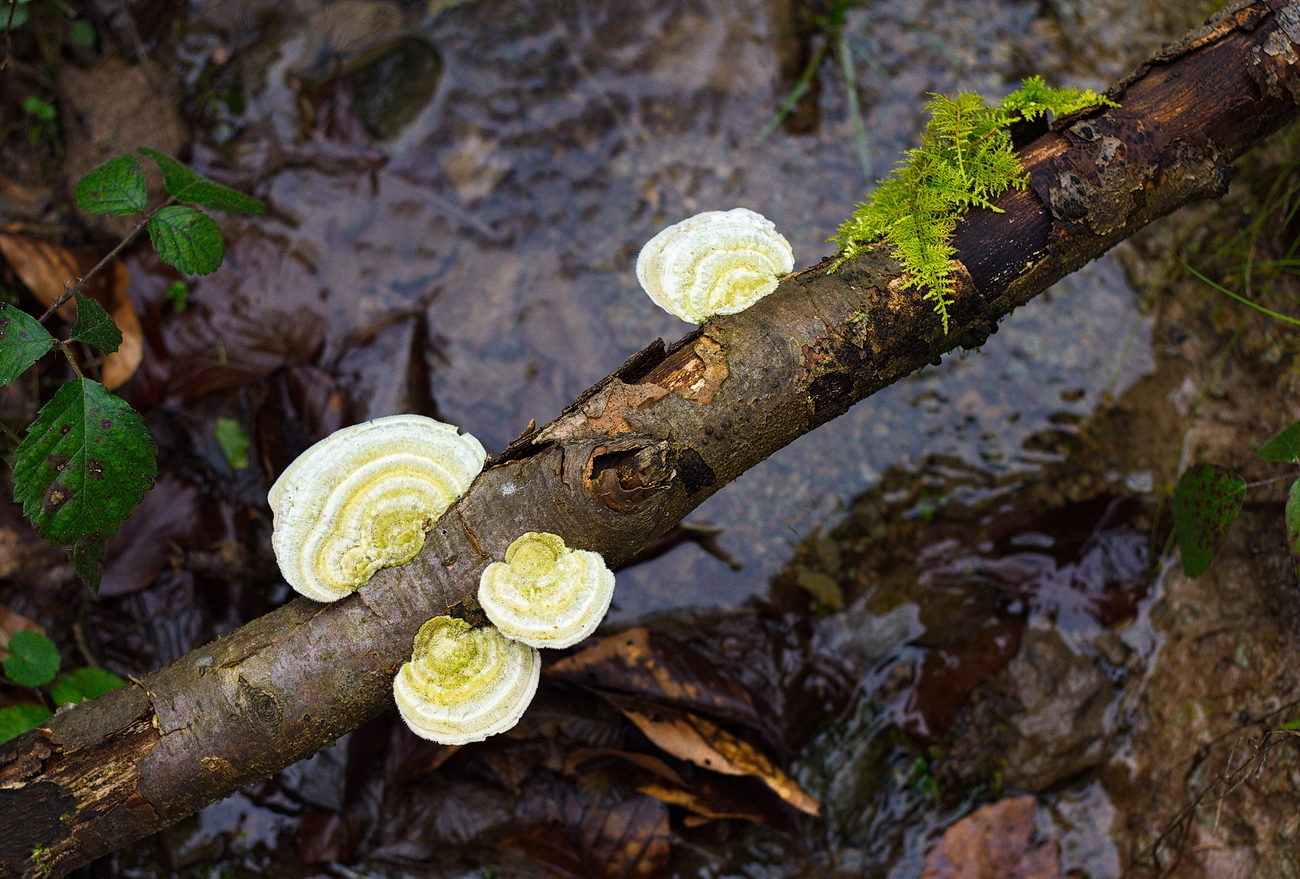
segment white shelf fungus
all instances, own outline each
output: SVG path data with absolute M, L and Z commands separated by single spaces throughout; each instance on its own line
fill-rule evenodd
M 481 575 L 478 599 L 489 619 L 507 636 L 534 647 L 562 648 L 570 646 L 590 635 L 602 621 L 610 605 L 616 579 L 597 552 L 569 549 L 558 535 L 542 532 L 528 532 L 513 541 L 506 551 L 505 561 L 490 564 Z
M 743 207 L 727 211 L 708 211 L 689 218 L 662 230 L 645 245 L 638 258 L 636 270 L 638 280 L 656 304 L 685 321 L 700 324 L 712 315 L 733 314 L 747 308 L 776 288 L 779 276 L 792 272 L 794 263 L 791 246 L 768 219 Z
M 297 592 L 326 603 L 347 596 L 381 568 L 402 564 L 415 557 L 423 546 L 425 533 L 445 510 L 466 491 L 485 463 L 486 453 L 474 436 L 458 434 L 455 427 L 422 416 L 398 415 L 370 421 L 338 431 L 309 448 L 289 466 L 271 488 L 268 498 L 274 515 L 272 545 L 284 578 Z
M 510 639 L 492 627 L 475 628 L 463 620 L 442 615 L 426 622 L 416 634 L 412 659 L 401 667 L 394 680 L 394 697 L 402 718 L 417 735 L 443 744 L 458 745 L 477 741 L 512 728 L 524 713 L 537 688 L 541 664 L 538 650 Z

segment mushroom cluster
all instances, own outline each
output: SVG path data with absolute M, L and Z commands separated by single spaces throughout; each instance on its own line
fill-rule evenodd
M 283 472 L 267 495 L 273 515 L 272 547 L 284 578 L 296 591 L 314 600 L 328 603 L 344 597 L 368 581 L 379 568 L 404 564 L 420 552 L 426 531 L 468 488 L 483 467 L 487 454 L 477 439 L 435 419 L 412 415 L 395 415 L 341 429 L 308 449 Z
M 685 321 L 698 324 L 715 315 L 731 314 L 744 310 L 777 288 L 778 277 L 794 270 L 793 249 L 772 222 L 756 212 L 741 207 L 727 211 L 706 211 L 663 229 L 646 244 L 637 258 L 636 273 L 639 282 L 656 304 Z
M 432 524 L 467 490 L 485 464 L 486 452 L 476 439 L 438 420 L 401 414 L 342 429 L 311 447 L 290 465 L 270 489 L 269 500 L 273 514 L 272 546 L 284 577 L 299 593 L 318 601 L 335 601 L 363 585 L 379 568 L 403 564 L 417 555 Z M 494 624 L 476 628 L 460 619 L 440 615 L 424 623 L 415 637 L 411 658 L 394 678 L 394 697 L 402 717 L 415 734 L 449 745 L 477 741 L 515 726 L 536 691 L 540 669 L 539 647 L 567 647 L 590 635 L 603 619 L 612 598 L 614 577 L 598 553 L 569 549 L 558 535 L 530 531 L 510 543 L 503 562 L 490 563 L 480 579 L 479 601 Z

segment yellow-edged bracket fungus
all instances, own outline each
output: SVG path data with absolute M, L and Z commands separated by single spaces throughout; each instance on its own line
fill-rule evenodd
M 543 532 L 528 532 L 513 541 L 506 551 L 505 561 L 490 564 L 481 575 L 478 599 L 485 613 L 504 635 L 534 647 L 561 648 L 571 646 L 593 633 L 608 611 L 616 579 L 598 553 L 568 548 L 560 536 Z
M 792 272 L 794 263 L 791 245 L 764 216 L 742 207 L 728 211 L 710 211 L 699 214 L 659 231 L 643 248 L 637 260 L 636 272 L 639 282 L 655 303 L 686 322 L 701 324 L 710 316 L 741 312 L 777 288 L 778 277 Z
M 311 599 L 327 603 L 344 597 L 366 582 L 380 568 L 403 564 L 415 557 L 423 546 L 425 533 L 450 505 L 463 495 L 483 467 L 487 453 L 472 435 L 458 433 L 455 427 L 423 416 L 395 415 L 344 428 L 310 447 L 286 469 L 268 493 L 274 518 L 272 544 L 282 575 L 295 590 Z
M 506 637 L 494 627 L 475 628 L 461 619 L 440 615 L 423 624 L 415 638 L 412 659 L 401 667 L 394 680 L 394 697 L 401 716 L 413 732 L 424 738 L 448 745 L 467 744 L 507 730 L 517 724 L 537 689 L 541 663 L 537 649 Z

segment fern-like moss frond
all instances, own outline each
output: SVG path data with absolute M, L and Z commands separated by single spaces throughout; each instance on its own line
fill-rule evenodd
M 992 201 L 1011 188 L 1023 188 L 1028 183 L 1007 131 L 1016 120 L 1032 120 L 1048 112 L 1059 116 L 1096 105 L 1118 106 L 1091 90 L 1047 88 L 1041 77 L 1031 77 L 996 106 L 986 106 L 981 95 L 963 92 L 954 97 L 934 95 L 926 105 L 931 117 L 921 137 L 921 148 L 909 150 L 888 178 L 881 180 L 867 202 L 860 203 L 833 239 L 842 251 L 832 271 L 876 241 L 888 241 L 909 276 L 905 288 L 918 288 L 932 304 L 947 333 L 953 281 L 948 263 L 956 255 L 950 239 L 962 213 L 973 206 L 998 211 Z

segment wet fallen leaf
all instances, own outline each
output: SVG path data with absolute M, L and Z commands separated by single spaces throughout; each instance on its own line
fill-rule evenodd
M 524 827 L 522 831 L 502 838 L 497 844 L 505 847 L 516 849 L 527 855 L 531 863 L 563 879 L 590 879 L 601 874 L 590 872 L 582 856 L 574 847 L 563 828 L 551 824 L 533 823 Z
M 667 867 L 670 853 L 670 835 L 667 806 L 657 799 L 643 795 L 636 795 L 607 808 L 593 808 L 588 811 L 581 828 L 583 855 L 589 865 L 600 867 L 594 874 L 609 879 L 648 879 L 659 874 Z
M 73 251 L 61 245 L 34 237 L 0 232 L 0 251 L 24 284 L 46 308 L 55 302 L 68 284 L 80 278 L 98 262 L 102 254 Z M 143 356 L 143 331 L 128 293 L 129 273 L 122 261 L 113 260 L 81 289 L 85 295 L 96 300 L 114 320 L 123 335 L 117 352 L 104 355 L 101 381 L 109 390 L 118 387 L 133 375 Z M 70 323 L 76 319 L 76 302 L 69 301 L 59 309 L 59 316 Z
M 335 811 L 320 809 L 311 809 L 304 812 L 299 818 L 297 831 L 299 856 L 306 864 L 327 863 L 340 860 L 347 834 L 346 825 L 342 815 Z
M 653 755 L 610 749 L 588 749 L 572 752 L 565 762 L 565 772 L 572 774 L 614 769 L 615 780 L 670 805 L 678 805 L 693 813 L 685 818 L 686 826 L 697 826 L 715 820 L 731 818 L 746 820 L 765 826 L 788 830 L 788 811 L 781 805 L 764 811 L 765 799 L 776 805 L 778 800 L 769 794 L 755 798 L 753 790 L 733 790 L 734 780 L 703 774 L 687 782 L 668 764 Z
M 948 828 L 939 842 L 927 857 L 921 879 L 1060 879 L 1062 875 L 1059 863 L 1057 842 L 1038 835 L 1034 820 L 1036 801 L 1031 795 L 1004 799 L 982 807 Z
M 640 627 L 603 639 L 591 647 L 555 663 L 546 670 L 548 674 L 577 684 L 628 693 L 758 729 L 764 728 L 749 692 L 744 687 L 718 672 L 715 666 L 687 644 Z
M 606 695 L 606 699 L 626 716 L 656 745 L 674 756 L 715 772 L 731 775 L 751 775 L 759 778 L 789 804 L 811 815 L 819 815 L 820 807 L 818 802 L 753 746 L 706 720 L 690 713 L 671 708 L 650 705 L 638 700 Z

